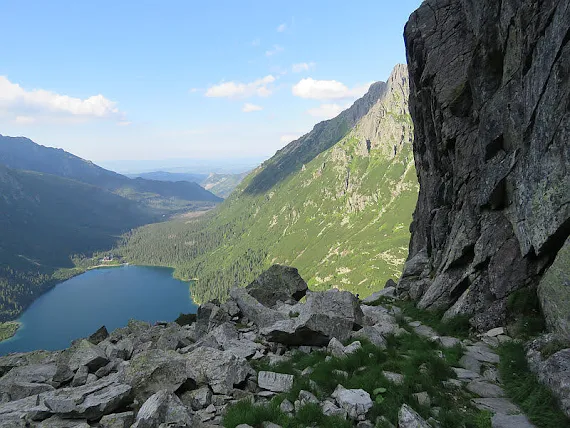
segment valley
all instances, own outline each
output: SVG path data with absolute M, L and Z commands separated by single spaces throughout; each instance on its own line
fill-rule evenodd
M 306 277 L 311 288 L 317 290 L 336 288 L 347 290 L 366 296 L 383 286 L 387 278 L 397 279 L 406 256 L 409 237 L 408 228 L 416 201 L 418 189 L 411 145 L 413 131 L 407 105 L 408 87 L 406 66 L 398 64 L 386 83 L 375 83 L 364 97 L 334 119 L 317 124 L 312 132 L 291 143 L 247 176 L 226 201 L 217 208 L 199 219 L 180 219 L 139 228 L 129 233 L 123 243 L 116 251 L 132 263 L 174 267 L 176 277 L 197 280 L 192 293 L 199 302 L 226 297 L 230 286 L 249 283 L 263 270 L 273 263 L 293 265 Z

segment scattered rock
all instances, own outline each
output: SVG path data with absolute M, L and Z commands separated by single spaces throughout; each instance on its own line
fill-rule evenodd
M 505 332 L 503 327 L 496 327 L 486 332 L 484 335 L 488 337 L 496 337 L 500 335 L 503 335 L 504 333 Z
M 104 415 L 109 414 L 123 405 L 128 401 L 132 387 L 123 383 L 119 383 L 116 375 L 92 383 L 88 385 L 82 386 L 75 388 L 64 388 L 47 394 L 44 399 L 45 406 L 53 413 L 64 418 L 84 418 L 90 420 L 98 419 Z
M 322 403 L 321 408 L 322 411 L 325 416 L 337 416 L 346 419 L 348 414 L 346 410 L 339 407 L 334 403 L 328 400 L 327 400 Z
M 507 399 L 503 398 L 480 398 L 478 399 L 473 399 L 472 401 L 475 406 L 481 410 L 486 410 L 494 413 L 512 415 L 521 413 L 520 409 L 515 405 Z
M 368 305 L 372 305 L 376 304 L 381 301 L 387 299 L 396 299 L 396 291 L 395 284 L 393 280 L 389 280 L 393 285 L 388 285 L 383 289 L 378 291 L 363 299 L 363 304 Z
M 260 388 L 271 391 L 276 392 L 288 392 L 292 388 L 294 379 L 293 375 L 277 373 L 273 372 L 265 371 L 260 371 L 258 374 L 258 384 Z
M 334 356 L 339 358 L 343 358 L 355 352 L 359 349 L 361 349 L 361 343 L 358 341 L 353 342 L 345 347 L 340 341 L 333 337 L 329 342 L 327 347 L 327 351 Z
M 419 392 L 421 393 L 416 393 L 412 394 L 413 398 L 417 401 L 419 405 L 429 407 L 431 406 L 431 400 L 427 392 Z
M 99 423 L 101 428 L 130 428 L 134 421 L 134 412 L 130 411 L 126 411 L 128 412 L 117 413 L 103 416 Z
M 356 339 L 363 339 L 367 340 L 374 345 L 382 349 L 386 349 L 387 343 L 385 337 L 385 329 L 377 326 L 366 326 L 361 329 L 357 331 L 352 332 L 351 338 Z
M 402 385 L 404 382 L 404 376 L 400 374 L 392 372 L 387 371 L 383 371 L 382 373 L 385 378 L 396 385 Z
M 69 349 L 69 356 L 68 365 L 71 370 L 75 371 L 82 366 L 87 366 L 90 372 L 94 372 L 100 368 L 108 364 L 109 360 L 106 354 L 99 346 L 94 344 L 87 340 L 84 339 L 79 341 L 76 345 Z
M 292 413 L 295 409 L 293 403 L 292 404 L 289 400 L 285 399 L 286 400 L 283 400 L 280 406 L 280 410 L 285 413 L 288 414 Z
M 398 416 L 398 428 L 432 428 L 418 413 L 416 413 L 413 409 L 407 405 L 403 404 L 399 411 Z
M 159 391 L 150 397 L 142 406 L 137 414 L 136 421 L 133 427 L 138 428 L 155 428 L 162 424 L 168 426 L 185 427 L 189 428 L 193 426 L 192 418 L 185 407 L 180 400 L 174 393 L 167 391 Z
M 93 333 L 87 340 L 95 345 L 97 345 L 104 340 L 109 336 L 109 334 L 105 326 L 101 326 L 95 333 Z
M 332 395 L 332 397 L 336 399 L 338 406 L 345 410 L 350 418 L 356 420 L 365 420 L 366 415 L 373 405 L 370 395 L 365 391 L 361 389 L 345 389 L 342 385 L 338 385 Z
M 205 408 L 212 403 L 212 392 L 208 386 L 203 386 L 199 388 L 194 390 L 184 392 L 180 398 L 183 403 L 190 408 L 195 411 Z

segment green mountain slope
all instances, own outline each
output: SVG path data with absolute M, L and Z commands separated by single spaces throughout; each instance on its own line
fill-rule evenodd
M 211 173 L 203 180 L 200 183 L 203 187 L 218 196 L 225 198 L 229 196 L 233 191 L 243 180 L 250 172 L 245 172 L 238 174 L 229 174 Z
M 10 168 L 41 172 L 75 180 L 109 190 L 157 210 L 182 209 L 189 208 L 183 201 L 218 202 L 222 200 L 195 183 L 184 181 L 171 182 L 138 178 L 132 179 L 100 167 L 91 162 L 78 157 L 61 149 L 57 149 L 41 146 L 24 137 L 9 137 L 0 135 L 0 163 Z
M 130 229 L 152 221 L 153 217 L 134 202 L 97 187 L 48 174 L 26 171 L 13 170 L 0 165 L 0 321 L 14 316 L 50 285 L 50 281 L 57 279 L 52 275 L 60 268 L 74 267 L 69 255 L 80 253 L 87 253 L 112 247 L 120 235 Z
M 297 267 L 313 289 L 336 287 L 353 291 L 365 295 L 381 287 L 387 279 L 397 277 L 407 253 L 409 238 L 408 227 L 416 201 L 418 189 L 411 146 L 412 126 L 407 106 L 408 92 L 406 67 L 398 65 L 387 83 L 374 84 L 368 94 L 334 119 L 320 123 L 308 134 L 290 144 L 250 174 L 226 201 L 213 212 L 199 219 L 183 219 L 141 228 L 129 235 L 119 252 L 134 262 L 176 267 L 178 276 L 198 279 L 192 292 L 198 301 L 225 296 L 230 286 L 250 281 L 272 263 L 284 263 Z

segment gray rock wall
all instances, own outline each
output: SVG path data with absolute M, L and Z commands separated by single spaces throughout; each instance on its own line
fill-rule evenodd
M 420 192 L 412 226 L 409 259 L 413 265 L 406 270 L 398 286 L 399 294 L 417 299 L 421 308 L 447 309 L 447 316 L 462 313 L 472 315 L 472 324 L 481 329 L 494 327 L 505 322 L 507 297 L 514 291 L 524 287 L 535 287 L 570 233 L 570 0 L 427 0 L 410 18 L 405 30 L 410 80 L 410 109 L 415 129 L 414 153 L 420 186 Z

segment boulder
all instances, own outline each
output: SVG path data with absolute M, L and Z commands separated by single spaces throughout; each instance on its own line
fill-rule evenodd
M 361 389 L 345 389 L 342 385 L 338 385 L 332 395 L 335 399 L 340 408 L 345 410 L 350 418 L 354 420 L 366 420 L 366 415 L 373 405 L 372 399 L 368 393 Z
M 259 350 L 263 349 L 263 346 L 248 339 L 240 339 L 237 331 L 233 323 L 227 322 L 215 328 L 210 332 L 204 336 L 195 344 L 190 347 L 188 351 L 195 349 L 201 346 L 205 346 L 228 351 L 239 357 L 248 358 L 254 355 Z
M 268 327 L 261 329 L 261 334 L 267 336 L 268 340 L 291 345 L 303 345 L 326 346 L 333 336 L 342 342 L 349 339 L 352 331 L 362 326 L 364 316 L 356 297 L 348 292 L 332 290 L 328 291 L 308 293 L 305 305 L 300 305 L 301 309 L 299 316 L 285 320 L 279 321 Z
M 398 416 L 398 428 L 431 428 L 431 425 L 426 422 L 422 417 L 409 406 L 407 404 L 403 404 L 399 411 Z
M 275 264 L 265 271 L 251 283 L 246 287 L 247 293 L 253 297 L 262 304 L 268 307 L 273 307 L 278 301 L 285 302 L 291 300 L 299 301 L 306 293 L 308 289 L 307 284 L 299 274 L 296 268 Z
M 76 371 L 80 366 L 87 366 L 90 372 L 94 372 L 100 368 L 108 364 L 109 360 L 103 349 L 87 340 L 83 339 L 67 350 L 68 359 L 67 364 L 72 371 Z
M 175 351 L 164 351 L 156 349 L 152 349 L 136 355 L 131 359 L 124 369 L 120 371 L 119 376 L 120 381 L 131 386 L 135 397 L 138 401 L 139 405 L 146 401 L 150 396 L 161 390 L 172 392 L 176 391 L 188 379 L 187 360 Z
M 109 414 L 126 404 L 130 399 L 132 387 L 129 385 L 119 382 L 116 375 L 76 388 L 65 388 L 46 394 L 44 400 L 45 406 L 53 413 L 64 418 L 84 418 L 88 420 L 100 419 L 103 415 Z
M 344 358 L 358 351 L 362 347 L 361 342 L 357 341 L 353 342 L 347 346 L 343 346 L 342 343 L 333 337 L 330 341 L 327 347 L 327 351 L 332 355 L 338 358 Z
M 260 371 L 258 374 L 258 386 L 263 389 L 275 392 L 288 392 L 292 388 L 294 380 L 294 376 L 293 375 L 278 373 L 267 371 Z
M 133 428 L 155 428 L 165 424 L 165 426 L 186 427 L 194 427 L 192 417 L 186 408 L 175 394 L 168 391 L 164 390 L 156 393 L 147 399 L 138 412 Z
M 243 358 L 237 356 L 227 351 L 222 351 L 206 347 L 201 347 L 185 355 L 184 358 L 186 360 L 188 369 L 188 377 L 193 380 L 199 385 L 209 384 L 215 394 L 226 394 L 232 391 L 235 385 L 238 385 L 244 382 L 248 376 L 255 374 L 248 362 Z
M 209 406 L 212 402 L 212 392 L 208 386 L 203 386 L 199 388 L 194 390 L 184 392 L 180 397 L 182 402 L 188 407 L 195 411 L 200 410 Z
M 0 404 L 0 426 L 13 426 L 18 427 L 14 421 L 20 421 L 24 419 L 35 421 L 41 421 L 53 415 L 53 413 L 44 403 L 44 399 L 48 393 L 43 393 L 36 396 L 31 396 L 18 400 Z M 21 425 L 24 427 L 27 425 Z M 14 425 L 9 424 L 14 423 Z
M 55 352 L 45 351 L 36 351 L 25 353 L 15 353 L 0 357 L 0 376 L 4 375 L 13 368 L 35 364 L 46 364 L 55 363 L 60 355 L 59 351 Z
M 538 288 L 538 294 L 543 314 L 549 329 L 562 337 L 570 337 L 570 304 L 570 236 L 558 252 L 554 261 L 540 281 Z
M 491 424 L 492 428 L 536 428 L 535 425 L 531 424 L 525 415 L 521 414 L 516 415 L 498 414 L 494 414 L 491 420 Z
M 134 421 L 134 412 L 130 411 L 126 411 L 126 412 L 110 414 L 102 417 L 99 423 L 101 428 L 130 428 Z
M 365 305 L 374 305 L 379 303 L 387 299 L 396 299 L 396 285 L 394 281 L 390 279 L 389 281 L 390 285 L 387 283 L 384 289 L 375 292 L 361 301 Z
M 253 296 L 249 295 L 244 288 L 234 287 L 230 291 L 231 298 L 235 301 L 243 315 L 248 319 L 254 322 L 255 325 L 260 328 L 268 327 L 279 321 L 288 320 L 288 316 L 265 306 L 256 300 Z
M 541 383 L 549 387 L 553 394 L 557 399 L 563 412 L 570 418 L 570 349 L 564 349 L 555 353 L 545 360 L 542 360 L 539 351 L 534 351 L 537 355 L 534 362 L 531 360 L 529 366 L 536 374 Z M 533 350 L 528 351 L 527 357 L 531 357 Z
M 374 345 L 382 349 L 386 349 L 387 343 L 385 337 L 386 333 L 386 329 L 382 327 L 378 326 L 366 326 L 361 329 L 357 331 L 351 332 L 351 338 L 356 339 L 363 339 L 367 340 Z
M 48 391 L 54 389 L 52 384 L 59 384 L 53 380 L 57 372 L 57 365 L 53 363 L 50 364 L 33 364 L 25 366 L 15 367 L 12 369 L 0 379 L 0 393 L 7 394 L 11 401 Z
M 339 407 L 334 403 L 328 400 L 327 400 L 322 403 L 321 407 L 322 413 L 326 416 L 337 416 L 342 418 L 345 419 L 347 418 L 347 411 Z
M 218 326 L 230 320 L 229 314 L 221 309 L 220 306 L 212 302 L 207 302 L 201 305 L 200 305 L 197 311 L 197 316 L 194 329 L 195 337 L 199 339 Z
M 102 326 L 86 340 L 90 342 L 96 345 L 97 345 L 104 340 L 109 336 L 109 334 L 105 326 Z

